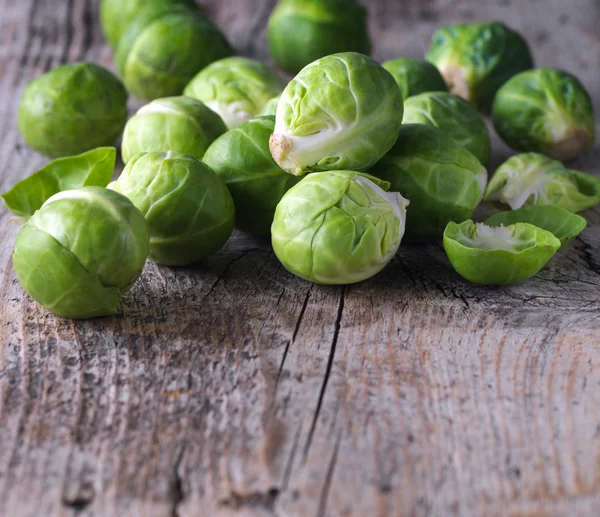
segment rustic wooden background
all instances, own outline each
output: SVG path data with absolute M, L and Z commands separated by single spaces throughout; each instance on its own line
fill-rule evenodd
M 313 286 L 286 273 L 266 242 L 237 233 L 225 248 L 196 269 L 172 269 L 149 264 L 139 284 L 123 299 L 123 316 L 78 323 L 56 318 L 35 304 L 17 285 L 9 254 L 18 228 L 0 207 L 0 515 L 19 516 L 395 517 L 400 516 L 598 516 L 600 507 L 600 209 L 586 213 L 590 226 L 535 278 L 515 287 L 488 288 L 470 285 L 454 274 L 440 246 L 403 247 L 389 267 L 370 281 L 347 287 Z M 458 20 L 503 19 L 527 35 L 539 65 L 560 66 L 581 76 L 600 109 L 600 4 L 595 0 L 374 0 L 369 2 L 376 57 L 421 56 L 436 25 Z M 32 78 L 61 63 L 85 59 L 113 66 L 97 23 L 97 0 L 0 0 L 0 186 L 2 191 L 46 162 L 24 145 L 17 131 L 15 113 L 21 91 Z M 240 53 L 268 59 L 263 29 L 274 0 L 214 0 L 206 3 L 209 15 L 219 23 Z M 600 174 L 599 148 L 574 165 Z M 509 151 L 496 142 L 496 165 Z

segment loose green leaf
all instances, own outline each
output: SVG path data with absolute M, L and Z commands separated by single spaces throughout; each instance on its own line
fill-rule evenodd
M 105 187 L 110 181 L 115 168 L 116 158 L 116 149 L 112 147 L 101 147 L 76 156 L 65 157 L 54 160 L 27 178 L 19 182 L 10 190 L 1 196 L 8 208 L 15 214 L 25 220 L 29 219 L 50 197 L 62 191 L 75 189 L 86 186 L 92 186 Z
M 507 211 L 498 213 L 492 216 L 485 221 L 486 225 L 494 227 L 501 226 L 509 226 L 518 223 L 528 223 L 551 232 L 564 244 L 575 237 L 580 234 L 587 224 L 586 220 L 582 217 L 557 206 L 545 205 L 535 206 L 528 206 L 512 211 Z

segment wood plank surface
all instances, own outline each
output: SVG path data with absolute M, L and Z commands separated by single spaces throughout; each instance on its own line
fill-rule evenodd
M 194 269 L 148 265 L 142 278 L 123 300 L 121 316 L 77 323 L 55 317 L 38 306 L 19 288 L 10 258 L 17 227 L 3 206 L 0 216 L 0 515 L 12 516 L 346 517 L 449 516 L 600 516 L 600 209 L 585 212 L 590 226 L 536 277 L 518 286 L 492 288 L 470 285 L 453 272 L 440 245 L 403 246 L 389 267 L 369 281 L 346 287 L 313 286 L 286 273 L 267 242 L 236 232 L 225 248 Z M 369 0 L 375 57 L 422 56 L 434 27 L 454 21 L 502 19 L 527 35 L 539 65 L 566 68 L 582 78 L 600 110 L 600 4 L 595 0 Z M 2 191 L 46 162 L 23 144 L 16 127 L 16 107 L 26 82 L 58 64 L 84 59 L 113 66 L 98 25 L 97 0 L 0 0 L 0 187 Z M 205 0 L 206 13 L 221 26 L 239 53 L 269 60 L 263 30 L 274 0 Z M 600 149 L 573 164 L 600 175 Z M 495 139 L 494 167 L 510 153 Z

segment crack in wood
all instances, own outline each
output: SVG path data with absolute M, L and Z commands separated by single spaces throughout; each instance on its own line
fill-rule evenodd
M 327 508 L 328 499 L 332 484 L 336 465 L 337 463 L 339 450 L 342 436 L 342 430 L 340 429 L 337 434 L 337 435 L 331 458 L 323 485 L 323 487 L 320 498 L 316 517 L 325 517 Z

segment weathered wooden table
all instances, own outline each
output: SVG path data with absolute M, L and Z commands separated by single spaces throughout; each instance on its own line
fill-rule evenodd
M 77 323 L 53 317 L 21 292 L 9 258 L 17 227 L 4 208 L 0 208 L 0 270 L 2 274 L 0 324 L 0 514 L 4 516 L 221 516 L 292 517 L 467 516 L 600 516 L 600 209 L 586 213 L 590 226 L 534 279 L 515 287 L 487 288 L 468 284 L 454 273 L 439 245 L 403 246 L 391 265 L 370 281 L 347 287 L 313 286 L 288 274 L 273 255 L 268 242 L 236 233 L 226 248 L 195 269 L 172 269 L 149 264 L 140 282 L 123 301 L 122 316 Z M 454 20 L 501 18 L 527 35 L 539 64 L 564 67 L 582 77 L 600 109 L 600 6 L 596 0 L 461 0 L 374 0 L 369 2 L 376 57 L 421 56 L 435 26 Z M 21 90 L 32 78 L 63 62 L 85 59 L 113 65 L 97 24 L 97 0 L 0 0 L 0 187 L 4 190 L 45 162 L 23 144 L 17 130 L 15 113 Z M 240 53 L 268 59 L 263 27 L 274 0 L 213 0 L 206 10 L 223 28 Z M 599 173 L 600 147 L 575 165 Z M 496 141 L 495 165 L 510 153 Z

